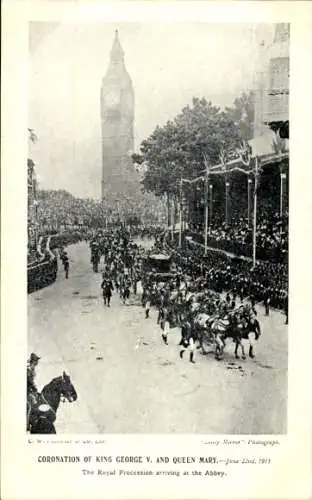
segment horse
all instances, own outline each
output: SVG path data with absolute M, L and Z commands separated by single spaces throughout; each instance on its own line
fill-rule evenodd
M 210 320 L 206 322 L 206 328 L 204 332 L 208 335 L 208 338 L 211 342 L 212 338 L 215 345 L 215 357 L 218 361 L 222 357 L 225 346 L 225 339 L 231 337 L 231 333 L 233 332 L 232 318 L 227 315 L 222 318 L 218 316 L 213 316 Z M 205 340 L 205 335 L 203 335 L 202 344 Z
M 130 285 L 128 284 L 124 284 L 121 290 L 121 297 L 124 305 L 127 301 L 130 297 Z
M 211 347 L 215 342 L 215 337 L 212 333 L 210 329 L 211 324 L 213 321 L 213 316 L 210 315 L 204 312 L 196 312 L 193 317 L 193 328 L 195 332 L 196 338 L 198 338 L 199 343 L 198 348 L 201 348 L 203 354 L 207 354 L 207 348 Z
M 35 404 L 31 404 L 31 402 L 28 398 L 27 405 L 27 417 L 28 423 L 27 427 L 31 434 L 56 434 L 54 424 L 61 398 L 70 402 L 73 402 L 77 400 L 77 393 L 68 375 L 64 371 L 62 375 L 54 378 L 48 384 L 44 386 L 42 390 L 39 394 Z
M 253 340 L 257 341 L 261 334 L 261 330 L 259 322 L 256 317 L 250 316 L 247 321 L 241 321 L 236 324 L 236 331 L 234 334 L 233 339 L 236 343 L 235 350 L 235 356 L 237 359 L 239 358 L 238 353 L 238 348 L 240 345 L 242 353 L 242 358 L 246 359 L 244 347 L 242 340 L 249 340 L 249 358 L 255 358 L 254 349 L 254 345 Z
M 181 323 L 183 310 L 184 308 L 184 303 L 182 294 L 179 290 L 175 290 L 171 292 L 169 296 L 168 305 L 170 309 L 173 321 L 178 324 Z
M 244 346 L 242 340 L 249 340 L 249 358 L 255 358 L 253 336 L 255 341 L 257 341 L 261 334 L 261 330 L 259 322 L 255 317 L 250 316 L 250 317 L 243 319 L 239 319 L 232 317 L 221 331 L 217 329 L 216 325 L 211 325 L 216 337 L 216 358 L 220 359 L 223 354 L 227 338 L 231 338 L 235 344 L 235 358 L 239 360 L 238 350 L 239 346 L 241 349 L 242 359 L 246 359 Z

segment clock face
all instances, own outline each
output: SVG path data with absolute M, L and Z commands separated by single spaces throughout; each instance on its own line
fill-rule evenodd
M 119 96 L 118 92 L 114 91 L 109 91 L 111 92 L 108 92 L 105 98 L 105 105 L 110 108 L 112 108 L 116 107 L 119 103 Z

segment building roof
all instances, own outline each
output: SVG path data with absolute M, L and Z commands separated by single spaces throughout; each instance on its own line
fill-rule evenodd
M 169 261 L 171 256 L 160 253 L 158 254 L 153 254 L 149 256 L 149 259 L 160 261 Z
M 120 43 L 118 30 L 116 30 L 114 39 L 111 51 L 111 60 L 120 60 L 124 58 L 124 52 Z

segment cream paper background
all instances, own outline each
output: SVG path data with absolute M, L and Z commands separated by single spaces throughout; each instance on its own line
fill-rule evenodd
M 3 2 L 2 61 L 2 315 L 1 446 L 2 500 L 16 499 L 167 498 L 250 498 L 295 499 L 312 498 L 311 487 L 312 482 L 311 341 L 312 284 L 311 273 L 312 167 L 311 163 L 312 23 L 312 4 L 308 2 L 191 2 L 154 2 L 114 4 L 106 2 L 52 1 L 29 2 L 25 0 L 7 0 Z M 53 436 L 64 444 L 30 445 L 24 431 L 25 417 L 25 361 L 27 357 L 26 270 L 26 208 L 27 108 L 28 20 L 81 22 L 106 21 L 173 22 L 185 21 L 226 22 L 291 22 L 291 108 L 290 229 L 291 233 L 290 262 L 289 383 L 288 412 L 288 436 L 276 436 L 282 444 L 272 451 L 268 448 L 252 448 L 255 456 L 269 456 L 273 461 L 269 467 L 243 467 L 228 469 L 229 475 L 222 479 L 200 479 L 192 477 L 168 478 L 129 477 L 115 480 L 82 476 L 79 464 L 40 465 L 36 461 L 37 455 L 107 455 L 112 454 L 190 456 L 215 455 L 242 456 L 251 454 L 250 447 L 215 447 L 202 444 L 209 436 L 86 436 L 85 440 L 91 440 L 91 444 L 82 444 L 83 436 Z M 102 440 L 104 444 L 93 444 L 95 439 Z M 72 440 L 72 444 L 64 443 L 68 439 Z

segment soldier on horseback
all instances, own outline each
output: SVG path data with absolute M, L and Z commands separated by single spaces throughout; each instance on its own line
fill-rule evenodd
M 36 376 L 35 370 L 37 366 L 40 359 L 41 358 L 34 353 L 31 353 L 27 366 L 27 391 L 28 395 L 32 401 L 32 402 L 36 403 L 38 396 L 38 390 L 35 383 L 35 374 Z
M 37 405 L 39 397 L 39 393 L 36 384 L 35 385 L 36 368 L 40 359 L 41 358 L 34 353 L 31 353 L 30 357 L 27 363 L 27 400 L 28 406 L 27 415 L 29 415 L 31 410 Z M 27 430 L 29 430 L 29 420 L 27 416 Z

